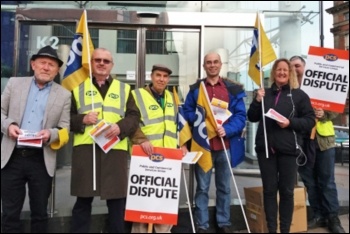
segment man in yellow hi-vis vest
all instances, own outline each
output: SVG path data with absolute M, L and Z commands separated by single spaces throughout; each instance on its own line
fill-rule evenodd
M 108 233 L 125 233 L 124 224 L 124 218 L 127 187 L 128 163 L 129 152 L 128 148 L 127 137 L 131 136 L 136 130 L 139 124 L 140 114 L 130 90 L 130 86 L 112 78 L 110 74 L 113 66 L 113 58 L 111 53 L 107 49 L 99 48 L 94 50 L 91 61 L 93 74 L 92 82 L 88 79 L 73 90 L 71 114 L 71 129 L 74 134 L 74 144 L 72 158 L 71 195 L 78 197 L 72 212 L 72 219 L 71 232 L 81 232 L 88 233 L 90 228 L 91 206 L 94 197 L 99 196 L 107 201 L 109 220 Z M 93 141 L 88 132 L 102 119 L 111 124 L 110 128 L 104 132 L 106 138 L 112 138 L 117 135 L 121 140 L 113 148 L 106 153 L 96 144 L 95 146 L 96 169 L 96 189 L 93 188 Z
M 316 130 L 311 135 L 311 140 L 307 140 L 304 149 L 308 159 L 308 163 L 306 165 L 298 167 L 298 171 L 307 190 L 308 196 L 308 200 L 313 211 L 313 218 L 308 221 L 308 229 L 327 226 L 331 233 L 345 233 L 338 216 L 339 210 L 339 205 L 337 189 L 334 176 L 335 158 L 335 134 L 332 120 L 339 114 L 318 108 L 314 109 L 317 121 L 315 128 Z M 293 65 L 298 77 L 299 85 L 301 85 L 306 63 L 304 59 L 300 56 L 294 56 L 290 58 L 292 66 Z
M 166 90 L 172 71 L 164 65 L 153 65 L 151 76 L 152 83 L 143 88 L 138 89 L 131 91 L 134 97 L 137 105 L 141 113 L 141 119 L 140 126 L 133 137 L 131 139 L 133 144 L 139 144 L 148 155 L 151 155 L 153 151 L 153 146 L 158 147 L 177 148 L 177 138 L 176 133 L 177 129 L 176 122 L 176 117 L 177 109 L 173 95 L 170 91 Z M 134 223 L 132 229 L 132 233 L 147 233 L 147 223 Z M 154 227 L 156 233 L 169 233 L 173 225 L 155 224 Z M 182 148 L 184 154 L 188 151 L 185 145 Z

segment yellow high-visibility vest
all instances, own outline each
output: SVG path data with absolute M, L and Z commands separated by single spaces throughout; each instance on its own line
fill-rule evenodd
M 316 128 L 318 134 L 322 136 L 334 136 L 335 134 L 333 123 L 332 121 L 328 120 L 328 121 L 321 122 L 323 121 L 317 121 Z
M 141 121 L 140 126 L 142 131 L 151 142 L 153 146 L 162 147 L 177 148 L 176 123 L 176 107 L 174 103 L 174 99 L 172 93 L 165 89 L 164 102 L 164 109 L 160 106 L 153 96 L 146 90 L 144 88 L 140 88 L 132 91 L 136 104 L 140 110 L 141 116 Z
M 99 120 L 103 119 L 107 122 L 112 123 L 116 123 L 121 119 L 125 117 L 126 105 L 128 98 L 130 90 L 130 86 L 117 80 L 113 80 L 104 99 L 102 97 L 96 87 L 92 85 L 89 79 L 86 79 L 83 83 L 73 90 L 73 94 L 76 101 L 77 110 L 79 114 L 86 114 L 92 111 L 92 102 L 94 102 L 94 111 L 99 113 L 98 118 Z M 74 135 L 74 141 L 73 145 L 76 146 L 86 144 L 92 144 L 93 142 L 92 138 L 90 137 L 89 132 L 92 129 L 93 125 L 90 125 L 85 128 L 84 134 L 76 133 Z M 117 149 L 126 150 L 128 149 L 127 139 L 125 138 L 122 140 L 113 147 L 113 149 Z

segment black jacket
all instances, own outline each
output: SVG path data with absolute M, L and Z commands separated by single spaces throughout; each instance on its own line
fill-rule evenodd
M 311 130 L 315 124 L 315 115 L 308 95 L 300 89 L 290 89 L 289 85 L 282 86 L 280 90 L 274 83 L 270 88 L 265 89 L 264 105 L 265 109 L 265 113 L 271 108 L 272 108 L 290 120 L 290 125 L 286 128 L 281 128 L 275 120 L 265 117 L 266 129 L 269 153 L 277 152 L 286 155 L 297 156 L 299 153 L 298 147 L 304 145 L 303 144 L 302 133 L 306 131 L 311 131 Z M 255 140 L 256 145 L 255 149 L 257 153 L 265 153 L 265 145 L 262 116 L 262 102 L 257 102 L 255 98 L 254 98 L 249 108 L 247 115 L 249 121 L 254 122 L 260 121 L 259 124 Z M 279 98 L 277 94 L 281 91 Z M 296 139 L 299 144 L 297 148 Z

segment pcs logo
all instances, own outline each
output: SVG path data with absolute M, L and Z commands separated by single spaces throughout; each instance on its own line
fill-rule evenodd
M 90 90 L 86 92 L 86 96 L 93 96 L 97 95 L 97 91 L 93 91 L 91 92 Z
M 338 60 L 338 59 L 337 55 L 331 54 L 326 54 L 322 57 L 326 60 L 329 61 L 334 61 Z
M 110 93 L 108 96 L 112 99 L 118 99 L 119 97 L 119 95 L 114 93 Z
M 150 105 L 149 108 L 151 110 L 157 110 L 159 107 L 156 105 Z
M 149 159 L 154 162 L 161 162 L 165 159 L 163 155 L 159 154 L 151 154 L 153 155 L 149 156 Z

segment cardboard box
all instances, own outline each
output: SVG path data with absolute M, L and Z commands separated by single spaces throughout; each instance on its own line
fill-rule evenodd
M 246 204 L 246 215 L 250 229 L 251 233 L 264 233 L 268 232 L 265 215 L 264 209 L 263 194 L 263 187 L 251 187 L 249 188 L 244 188 Z M 307 231 L 307 225 L 306 196 L 304 187 L 295 187 L 294 192 L 294 210 L 292 222 L 290 229 L 290 233 L 302 232 Z M 279 224 L 279 219 L 277 221 Z

